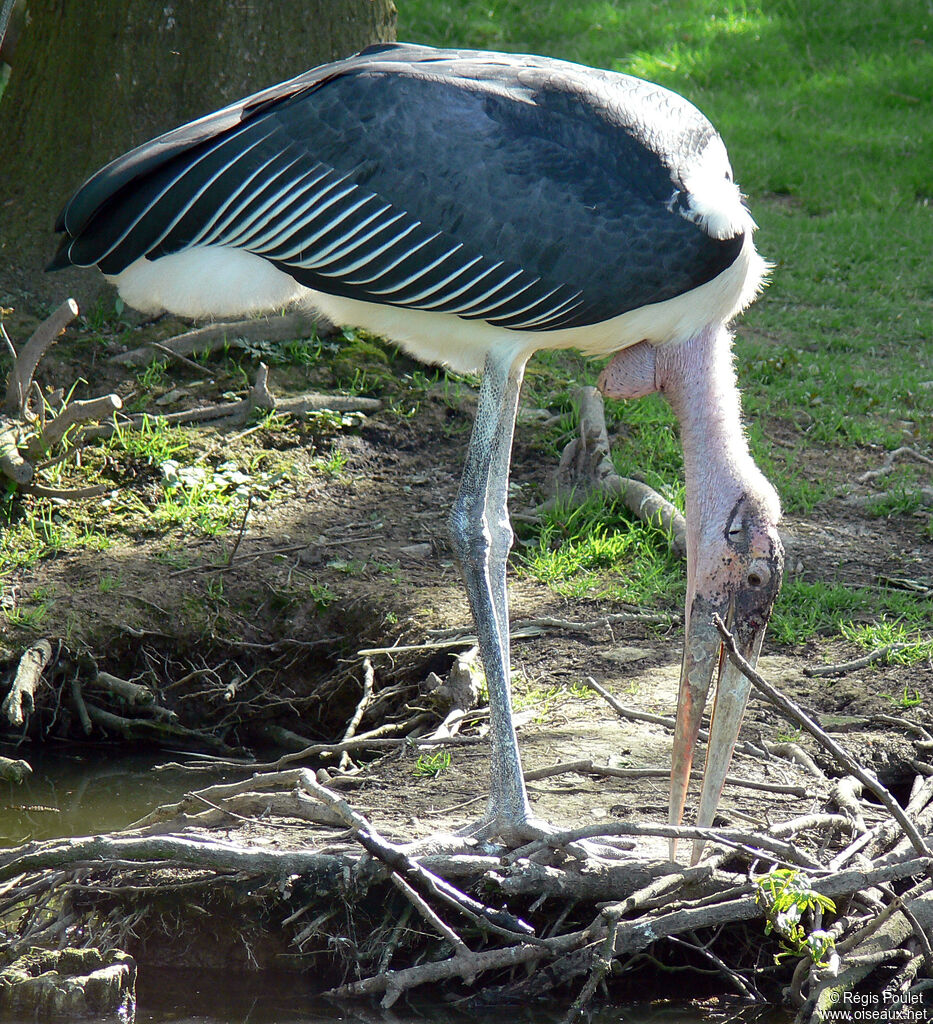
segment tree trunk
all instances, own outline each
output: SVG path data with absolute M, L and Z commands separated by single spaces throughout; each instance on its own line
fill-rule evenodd
M 84 308 L 103 292 L 103 278 L 95 271 L 73 269 L 48 276 L 42 271 L 57 246 L 51 229 L 59 209 L 80 184 L 101 165 L 155 135 L 327 61 L 349 55 L 370 43 L 394 39 L 396 10 L 392 0 L 267 0 L 248 4 L 217 0 L 97 0 L 93 3 L 58 0 L 28 0 L 28 21 L 16 50 L 12 74 L 0 106 L 0 303 L 37 306 L 74 295 Z

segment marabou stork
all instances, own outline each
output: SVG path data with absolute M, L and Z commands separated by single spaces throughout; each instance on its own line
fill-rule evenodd
M 307 72 L 163 135 L 108 164 L 81 187 L 57 219 L 64 237 L 50 268 L 97 265 L 132 307 L 198 317 L 236 315 L 306 301 L 338 324 L 360 326 L 391 339 L 420 360 L 483 375 L 476 419 L 450 524 L 480 642 L 491 703 L 491 797 L 479 833 L 515 842 L 541 833 L 529 807 L 511 715 L 506 565 L 512 537 L 506 504 L 510 451 L 524 366 L 536 350 L 574 348 L 595 356 L 614 356 L 599 380 L 605 394 L 622 397 L 664 392 L 679 418 L 685 457 L 688 528 L 686 632 L 673 756 L 670 821 L 680 823 L 703 708 L 714 674 L 719 680 L 697 823 L 711 825 L 746 703 L 748 683 L 723 655 L 713 613 L 729 624 L 746 658 L 755 663 L 782 575 L 778 496 L 753 462 L 743 433 L 727 323 L 757 295 L 766 269 L 751 240 L 755 226 L 735 184 L 722 139 L 697 108 L 670 91 L 637 79 L 549 58 L 399 45 L 376 45 L 355 56 Z

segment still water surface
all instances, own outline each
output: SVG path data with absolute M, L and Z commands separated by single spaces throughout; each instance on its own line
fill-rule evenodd
M 313 994 L 316 987 L 312 971 L 303 976 L 156 969 L 142 965 L 137 984 L 137 1024 L 561 1024 L 567 1009 L 502 1007 L 496 1010 L 461 1012 L 448 1006 L 399 1007 L 387 1012 L 373 1007 L 335 1007 Z M 3 750 L 5 756 L 26 758 L 35 772 L 20 787 L 0 781 L 0 847 L 12 847 L 33 839 L 92 835 L 127 826 L 160 805 L 178 801 L 187 792 L 216 782 L 244 778 L 244 774 L 192 773 L 181 770 L 154 770 L 168 760 L 165 754 L 102 758 L 98 752 L 87 756 L 57 756 L 20 747 L 19 751 Z M 784 1012 L 754 1010 L 705 1014 L 683 1005 L 613 1007 L 593 1014 L 589 1024 L 710 1024 L 727 1021 L 737 1024 L 787 1024 L 792 1018 Z M 3 1024 L 26 1024 L 6 1019 Z
M 20 786 L 0 780 L 0 847 L 10 847 L 35 839 L 92 835 L 126 827 L 163 803 L 177 802 L 188 791 L 205 787 L 228 778 L 222 772 L 193 773 L 182 770 L 154 770 L 172 759 L 165 754 L 116 755 L 112 758 L 102 757 L 97 749 L 93 754 L 58 756 L 32 748 L 22 747 L 16 751 L 3 749 L 4 756 L 28 760 L 34 772 Z M 189 761 L 191 756 L 179 754 L 178 761 Z M 245 778 L 245 772 L 229 778 Z
M 491 1010 L 466 1012 L 444 1005 L 418 1004 L 406 1007 L 401 1000 L 392 1010 L 382 1011 L 374 1005 L 335 1007 L 304 989 L 300 977 L 282 976 L 271 982 L 200 973 L 191 976 L 171 971 L 152 971 L 138 986 L 138 1011 L 136 1024 L 521 1024 L 562 1024 L 567 1007 L 501 1007 Z M 611 1007 L 594 1012 L 587 1018 L 588 1024 L 754 1024 L 788 1024 L 793 1019 L 785 1013 L 758 1009 L 704 1014 L 692 1007 L 669 1005 Z M 179 1014 L 178 994 L 184 992 L 185 1009 Z

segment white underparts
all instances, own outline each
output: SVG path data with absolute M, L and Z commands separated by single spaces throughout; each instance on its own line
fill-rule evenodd
M 127 304 L 143 312 L 154 313 L 166 310 L 179 315 L 200 318 L 238 316 L 281 308 L 300 298 L 308 290 L 266 260 L 244 250 L 214 246 L 191 248 L 153 261 L 143 257 L 135 261 L 119 274 L 108 277 Z
M 710 323 L 726 323 L 753 300 L 761 287 L 768 266 L 755 250 L 751 236 L 751 222 L 746 213 L 746 244 L 733 264 L 711 281 L 674 298 L 648 305 L 596 324 L 553 331 L 514 331 L 452 314 L 390 306 L 321 293 L 305 287 L 261 257 L 239 249 L 216 246 L 198 247 L 151 261 L 142 257 L 111 279 L 127 304 L 148 313 L 163 310 L 191 317 L 231 317 L 277 309 L 297 301 L 314 308 L 337 325 L 360 327 L 389 338 L 422 362 L 447 366 L 459 372 L 478 372 L 484 364 L 486 353 L 507 343 L 528 354 L 538 350 L 576 348 L 589 355 L 607 355 L 643 340 L 656 344 L 685 341 Z

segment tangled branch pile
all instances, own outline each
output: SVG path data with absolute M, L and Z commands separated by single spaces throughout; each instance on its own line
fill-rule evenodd
M 379 996 L 386 1008 L 411 989 L 426 985 L 481 1001 L 573 999 L 567 1020 L 574 1020 L 600 995 L 664 993 L 670 966 L 687 966 L 709 991 L 727 991 L 743 1002 L 792 1002 L 799 1022 L 817 1022 L 855 989 L 885 992 L 914 1006 L 933 989 L 933 852 L 933 767 L 921 761 L 910 800 L 891 814 L 885 787 L 842 752 L 844 776 L 823 788 L 822 807 L 762 830 L 617 823 L 543 835 L 520 849 L 506 850 L 462 837 L 439 836 L 415 844 L 388 840 L 338 792 L 362 783 L 359 773 L 297 768 L 265 771 L 243 781 L 203 788 L 118 834 L 34 843 L 0 854 L 0 914 L 7 950 L 75 940 L 127 946 L 139 952 L 184 933 L 195 943 L 208 916 L 215 936 L 228 924 L 256 965 L 326 961 L 333 999 Z M 715 846 L 703 862 L 688 869 L 650 852 L 647 837 L 706 840 Z M 860 800 L 859 774 L 882 801 L 880 806 Z M 788 701 L 786 710 L 801 726 L 807 717 Z M 810 722 L 819 743 L 834 742 Z

